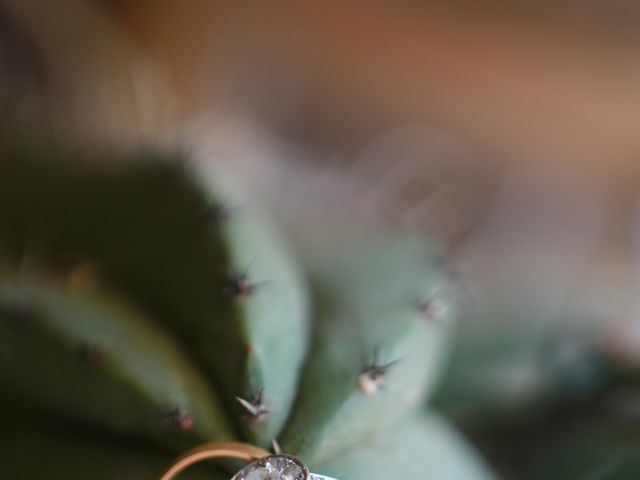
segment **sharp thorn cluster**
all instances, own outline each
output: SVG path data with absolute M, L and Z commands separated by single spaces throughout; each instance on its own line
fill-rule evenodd
M 371 395 L 376 393 L 381 390 L 386 389 L 385 378 L 387 374 L 400 360 L 395 360 L 385 363 L 380 363 L 378 357 L 378 349 L 375 348 L 372 361 L 362 370 L 357 379 L 357 384 L 360 391 L 366 395 Z
M 164 415 L 164 419 L 172 429 L 182 432 L 188 432 L 192 430 L 195 426 L 195 420 L 192 414 L 187 410 L 183 408 L 176 407 Z
M 242 299 L 246 298 L 253 294 L 258 285 L 250 281 L 250 280 L 246 274 L 242 273 L 243 274 L 235 274 L 231 276 L 227 285 L 225 288 L 225 293 L 237 298 Z
M 448 312 L 448 307 L 445 301 L 439 297 L 435 296 L 418 302 L 418 311 L 423 318 L 431 322 L 438 323 L 443 322 Z
M 263 423 L 266 421 L 269 411 L 264 402 L 263 397 L 263 392 L 259 391 L 251 395 L 249 399 L 241 398 L 243 397 L 236 397 L 236 399 L 249 415 L 245 417 L 253 424 L 258 425 Z
M 282 449 L 277 439 L 273 438 L 272 437 L 271 444 L 272 448 L 272 452 L 276 455 L 278 455 L 282 454 Z

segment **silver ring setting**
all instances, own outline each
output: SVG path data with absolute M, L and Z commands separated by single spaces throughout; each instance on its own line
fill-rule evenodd
M 308 467 L 301 461 L 293 456 L 278 454 L 260 458 L 245 466 L 233 476 L 231 480 L 336 480 L 326 476 L 310 473 Z

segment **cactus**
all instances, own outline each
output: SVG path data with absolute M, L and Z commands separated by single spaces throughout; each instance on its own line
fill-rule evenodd
M 224 400 L 253 396 L 253 392 L 262 391 L 265 403 L 271 412 L 258 422 L 250 422 L 246 427 L 252 440 L 265 446 L 281 427 L 294 395 L 297 376 L 307 344 L 307 323 L 305 290 L 301 277 L 272 228 L 246 204 L 225 195 L 224 200 L 216 200 L 213 191 L 204 192 L 194 186 L 183 166 L 175 162 L 146 162 L 144 157 L 132 168 L 115 171 L 78 165 L 56 164 L 23 148 L 5 153 L 11 160 L 0 163 L 0 199 L 4 206 L 0 214 L 0 224 L 10 247 L 20 256 L 25 249 L 43 247 L 47 261 L 71 270 L 78 264 L 95 263 L 101 276 L 117 288 L 125 291 L 179 336 L 198 358 L 209 377 L 225 391 Z M 275 346 L 283 334 L 290 339 L 285 349 Z M 38 195 L 18 191 L 28 185 Z M 242 413 L 239 405 L 234 410 L 239 417 Z M 227 206 L 238 210 L 225 213 Z
M 338 253 L 325 255 L 312 271 L 316 287 L 317 309 L 315 321 L 316 341 L 304 375 L 300 395 L 288 429 L 284 432 L 283 441 L 286 448 L 313 462 L 319 462 L 393 425 L 422 403 L 425 396 L 433 390 L 438 376 L 451 325 L 444 316 L 436 321 L 423 315 L 420 304 L 446 294 L 443 275 L 432 266 L 436 263 L 436 253 L 425 245 L 423 238 L 395 234 L 347 247 L 343 244 Z
M 207 166 L 182 162 L 183 154 L 145 154 L 124 166 L 96 166 L 87 152 L 15 147 L 5 140 L 0 158 L 0 235 L 4 268 L 0 272 L 0 378 L 4 411 L 32 426 L 23 433 L 14 428 L 3 434 L 16 461 L 10 464 L 19 478 L 40 478 L 40 466 L 23 465 L 20 444 L 39 445 L 48 478 L 99 477 L 90 472 L 91 464 L 123 479 L 152 478 L 159 458 L 167 461 L 182 448 L 204 441 L 237 439 L 265 446 L 276 438 L 288 453 L 298 455 L 314 470 L 357 480 L 386 478 L 391 470 L 408 479 L 424 478 L 424 470 L 408 456 L 429 458 L 429 470 L 436 476 L 463 473 L 466 480 L 492 478 L 482 464 L 440 418 L 418 413 L 434 390 L 449 346 L 455 302 L 434 244 L 415 233 L 381 229 L 374 236 L 353 236 L 307 254 L 307 249 L 289 247 L 268 217 L 229 178 Z M 60 436 L 51 422 L 71 433 Z M 55 450 L 44 449 L 54 435 Z M 76 444 L 83 458 L 76 466 Z M 378 470 L 362 459 L 381 463 Z M 296 252 L 305 252 L 303 261 L 296 261 Z M 379 459 L 381 448 L 390 454 Z
M 298 378 L 306 353 L 310 335 L 307 291 L 304 278 L 286 247 L 286 242 L 266 218 L 254 202 L 250 203 L 245 196 L 241 196 L 238 189 L 229 189 L 230 180 L 216 189 L 232 211 L 217 228 L 229 247 L 231 274 L 224 292 L 232 299 L 243 356 L 241 363 L 245 382 L 234 390 L 244 418 L 243 429 L 251 440 L 263 446 L 271 445 L 271 440 L 277 436 L 283 426 L 296 394 Z M 211 359 L 218 369 L 227 364 L 227 358 L 237 355 L 238 345 L 231 345 L 228 351 Z M 205 187 L 215 185 L 216 174 L 207 168 L 202 166 L 200 176 Z M 202 328 L 197 325 L 189 332 L 194 340 L 200 339 Z M 232 386 L 234 372 L 223 372 Z M 202 348 L 205 352 L 212 347 L 205 343 Z
M 12 278 L 5 273 L 0 290 L 0 367 L 5 385 L 21 397 L 31 398 L 53 410 L 120 433 L 135 434 L 169 443 L 187 445 L 188 438 L 230 437 L 230 431 L 213 391 L 197 368 L 170 336 L 152 322 L 125 303 L 103 292 L 72 292 L 58 281 L 46 281 L 33 274 Z
M 338 478 L 409 478 L 476 479 L 489 479 L 493 476 L 457 432 L 444 420 L 435 414 L 407 418 L 383 438 L 382 442 L 380 438 L 370 439 L 359 446 L 317 467 Z

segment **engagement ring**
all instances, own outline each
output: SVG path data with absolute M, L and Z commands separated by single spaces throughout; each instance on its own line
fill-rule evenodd
M 250 462 L 232 476 L 231 480 L 336 480 L 329 477 L 312 473 L 302 461 L 292 456 L 280 454 L 272 454 L 266 450 L 243 443 L 231 442 L 215 442 L 202 445 L 194 448 L 178 458 L 174 462 L 161 477 L 160 480 L 174 480 L 177 475 L 190 466 L 201 461 L 214 458 L 232 458 L 245 460 Z

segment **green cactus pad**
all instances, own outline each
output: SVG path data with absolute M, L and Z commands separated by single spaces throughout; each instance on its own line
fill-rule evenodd
M 270 445 L 271 439 L 276 438 L 288 416 L 296 394 L 300 372 L 307 350 L 310 333 L 307 292 L 305 280 L 292 257 L 286 242 L 255 203 L 242 196 L 228 177 L 223 184 L 219 177 L 206 167 L 201 167 L 198 177 L 214 198 L 224 198 L 231 211 L 219 225 L 221 236 L 229 247 L 228 253 L 231 274 L 245 275 L 251 289 L 249 295 L 237 294 L 233 299 L 235 319 L 232 327 L 237 329 L 242 346 L 230 345 L 227 351 L 221 349 L 210 351 L 210 346 L 201 342 L 207 339 L 200 337 L 200 329 L 196 327 L 188 332 L 193 342 L 201 343 L 201 348 L 210 352 L 208 356 L 213 368 L 222 369 L 239 350 L 245 355 L 241 360 L 244 372 L 229 368 L 224 377 L 230 389 L 246 400 L 259 395 L 266 411 L 264 419 L 253 418 L 245 411 L 237 410 L 236 416 L 244 417 L 244 430 L 250 440 L 262 446 Z
M 445 420 L 434 414 L 422 417 L 411 417 L 396 429 L 368 440 L 330 460 L 310 467 L 315 470 L 339 479 L 360 480 L 387 480 L 391 478 L 400 478 L 404 480 L 440 479 L 453 480 L 488 480 L 496 478 L 466 442 Z
M 0 374 L 5 390 L 31 403 L 112 431 L 151 438 L 167 445 L 184 446 L 207 439 L 229 439 L 230 435 L 225 418 L 203 376 L 172 339 L 155 324 L 122 301 L 105 293 L 71 292 L 62 284 L 31 275 L 18 278 L 3 275 L 0 279 Z
M 315 344 L 301 384 L 298 402 L 282 438 L 283 447 L 289 452 L 300 455 L 305 461 L 315 463 L 326 459 L 378 432 L 393 426 L 424 401 L 425 396 L 430 395 L 439 376 L 451 329 L 452 294 L 447 288 L 446 277 L 439 267 L 434 250 L 425 245 L 422 238 L 409 235 L 388 235 L 349 246 L 342 245 L 339 253 L 319 257 L 314 272 L 317 291 L 317 304 Z M 376 350 L 383 375 L 363 378 Z M 440 304 L 438 318 L 422 308 L 435 301 Z M 394 365 L 384 365 L 396 361 Z
M 274 233 L 267 219 L 227 192 L 234 190 L 226 184 L 220 185 L 223 195 L 214 190 L 212 178 L 202 172 L 190 172 L 178 161 L 182 155 L 138 155 L 133 166 L 105 168 L 82 164 L 83 154 L 72 155 L 74 163 L 63 153 L 34 151 L 23 148 L 8 148 L 0 164 L 0 234 L 4 234 L 7 249 L 20 258 L 25 252 L 35 250 L 39 259 L 68 269 L 80 262 L 94 263 L 103 281 L 125 291 L 177 335 L 202 365 L 206 374 L 221 392 L 223 404 L 244 430 L 246 439 L 264 446 L 280 431 L 295 395 L 296 383 L 306 347 L 307 329 L 305 288 L 285 245 Z M 262 391 L 267 414 L 257 422 L 242 420 L 245 415 L 234 397 L 247 397 Z M 200 188 L 192 179 L 196 173 L 203 180 Z

